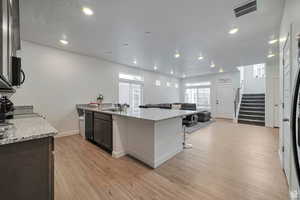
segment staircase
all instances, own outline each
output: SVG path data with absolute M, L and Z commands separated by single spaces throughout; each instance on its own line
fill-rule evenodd
M 238 123 L 256 125 L 261 126 L 265 126 L 265 94 L 243 94 L 238 117 Z

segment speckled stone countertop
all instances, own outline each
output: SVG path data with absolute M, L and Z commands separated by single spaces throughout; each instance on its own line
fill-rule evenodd
M 117 111 L 113 112 L 106 109 L 102 109 L 97 107 L 92 107 L 84 105 L 80 105 L 76 107 L 79 109 L 88 110 L 90 111 L 97 112 L 125 117 L 135 118 L 138 119 L 154 121 L 158 121 L 165 120 L 178 117 L 182 117 L 199 113 L 204 111 L 207 109 L 200 109 L 195 111 L 179 110 L 160 109 L 158 108 L 139 108 L 134 110 L 129 108 L 126 112 L 122 111 L 123 112 Z
M 59 132 L 54 128 L 44 119 L 40 117 L 29 117 L 31 118 L 13 119 L 8 121 L 8 122 L 13 124 L 11 128 L 7 130 L 5 135 L 3 139 L 0 139 L 0 145 L 4 145 L 14 143 L 20 142 L 37 139 L 43 138 L 56 135 Z

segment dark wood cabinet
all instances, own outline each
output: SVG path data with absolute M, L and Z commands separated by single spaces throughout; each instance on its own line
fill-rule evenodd
M 89 111 L 85 111 L 85 135 L 86 139 L 91 140 L 89 141 L 93 141 L 94 139 L 94 133 L 93 135 L 94 130 L 93 119 L 94 119 L 93 114 L 94 116 L 93 112 Z
M 22 142 L 4 145 L 0 145 L 0 171 L 1 173 L 0 190 L 1 199 L 10 200 L 54 200 L 54 154 L 53 156 L 54 146 L 53 137 L 48 137 L 46 138 L 38 139 Z
M 112 152 L 112 117 L 113 116 L 100 113 L 94 113 L 94 142 L 98 144 L 101 147 L 110 152 Z

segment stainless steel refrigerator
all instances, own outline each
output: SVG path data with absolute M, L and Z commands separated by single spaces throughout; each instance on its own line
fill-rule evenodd
M 295 172 L 295 176 L 297 188 L 293 188 L 294 192 L 295 192 L 294 197 L 294 199 L 299 199 L 299 195 L 300 173 L 300 89 L 300 37 L 300 33 L 296 33 L 297 53 L 297 59 L 295 64 L 297 68 L 297 72 L 296 77 L 294 83 L 294 88 L 292 100 L 291 117 L 291 142 L 293 159 L 292 160 L 293 166 L 294 164 L 293 168 Z
M 1 0 L 0 5 L 0 44 L 0 91 L 5 90 L 11 89 L 12 85 L 12 66 L 13 60 L 12 58 L 17 56 L 17 50 L 20 50 L 21 46 L 20 37 L 20 28 L 19 5 L 19 0 Z

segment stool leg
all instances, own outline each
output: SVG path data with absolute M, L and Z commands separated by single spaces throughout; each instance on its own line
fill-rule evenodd
M 191 149 L 192 148 L 192 144 L 187 144 L 186 141 L 186 127 L 187 126 L 183 125 L 184 134 L 184 138 L 183 147 L 185 149 Z

